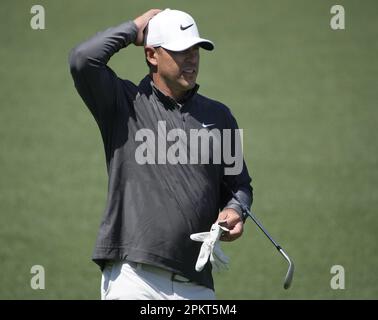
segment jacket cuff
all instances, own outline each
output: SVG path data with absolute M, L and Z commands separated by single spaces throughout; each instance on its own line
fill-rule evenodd
M 244 223 L 247 217 L 244 214 L 241 207 L 239 207 L 241 206 L 235 203 L 230 203 L 226 205 L 223 210 L 226 209 L 233 209 L 238 213 L 241 218 L 243 222 Z

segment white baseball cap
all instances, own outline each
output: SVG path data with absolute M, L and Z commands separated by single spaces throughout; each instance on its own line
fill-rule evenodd
M 199 37 L 197 26 L 193 18 L 187 13 L 177 10 L 165 9 L 157 14 L 149 21 L 145 41 L 145 45 L 156 47 L 160 46 L 171 51 L 183 51 L 197 44 L 201 47 L 207 50 L 213 50 L 214 46 L 213 42 Z

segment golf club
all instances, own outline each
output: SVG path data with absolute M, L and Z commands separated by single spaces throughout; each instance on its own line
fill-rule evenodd
M 248 215 L 257 225 L 260 229 L 269 239 L 289 264 L 288 270 L 284 281 L 284 288 L 287 289 L 290 287 L 293 277 L 294 269 L 294 265 L 292 261 L 286 253 L 279 244 L 278 245 L 274 239 L 273 239 L 254 215 L 248 208 L 247 206 L 243 204 L 238 195 L 231 190 L 229 191 L 231 191 L 234 198 L 239 204 L 241 206 L 243 213 Z

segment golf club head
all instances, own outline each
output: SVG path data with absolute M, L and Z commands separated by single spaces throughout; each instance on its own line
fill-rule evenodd
M 288 263 L 289 265 L 287 273 L 285 277 L 284 285 L 284 289 L 288 289 L 290 286 L 292 282 L 294 271 L 294 265 L 290 258 L 288 256 L 281 247 L 279 250 L 279 251 L 284 257 Z

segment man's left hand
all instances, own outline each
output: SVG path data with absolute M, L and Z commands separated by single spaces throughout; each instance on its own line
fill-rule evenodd
M 225 227 L 231 231 L 227 232 L 223 232 L 220 238 L 221 241 L 231 241 L 235 240 L 241 236 L 243 232 L 243 222 L 240 216 L 235 210 L 230 208 L 225 209 L 219 213 L 217 221 L 218 221 L 220 225 Z

